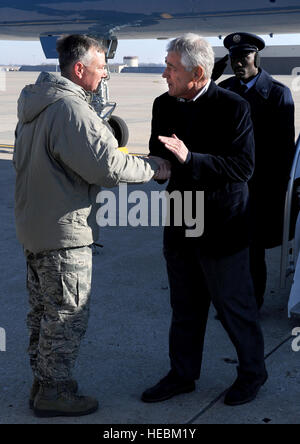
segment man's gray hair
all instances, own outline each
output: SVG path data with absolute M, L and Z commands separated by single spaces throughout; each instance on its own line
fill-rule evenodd
M 181 54 L 181 63 L 183 64 L 187 71 L 191 71 L 198 66 L 201 66 L 204 70 L 204 74 L 206 79 L 210 79 L 213 71 L 215 55 L 212 46 L 204 39 L 200 36 L 192 33 L 188 33 L 171 41 L 167 47 L 167 52 L 175 52 Z
M 80 61 L 87 66 L 91 63 L 91 55 L 89 51 L 91 48 L 95 48 L 99 52 L 105 52 L 106 49 L 102 43 L 86 35 L 67 35 L 69 36 L 64 36 L 58 39 L 56 47 L 59 55 L 59 62 L 62 73 L 68 73 L 69 69 L 77 62 Z

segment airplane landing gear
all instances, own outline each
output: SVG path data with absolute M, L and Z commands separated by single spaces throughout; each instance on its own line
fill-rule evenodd
M 129 132 L 128 127 L 126 123 L 121 117 L 112 114 L 117 106 L 116 102 L 109 102 L 109 93 L 108 82 L 110 78 L 110 73 L 107 65 L 107 78 L 102 81 L 97 92 L 93 94 L 93 97 L 91 105 L 93 106 L 97 113 L 106 123 L 114 135 L 118 142 L 119 147 L 124 147 L 127 145 L 129 137 Z M 118 43 L 116 38 L 112 38 L 111 40 L 103 40 L 107 48 L 106 60 L 114 58 Z
M 129 139 L 129 132 L 128 127 L 126 123 L 123 119 L 116 115 L 112 115 L 108 121 L 108 124 L 111 128 L 114 135 L 118 142 L 120 148 L 121 147 L 126 147 L 127 144 Z

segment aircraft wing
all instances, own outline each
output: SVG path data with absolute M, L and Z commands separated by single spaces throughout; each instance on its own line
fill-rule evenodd
M 152 38 L 170 38 L 185 32 L 195 32 L 205 36 L 213 36 L 227 34 L 236 30 L 253 32 L 258 34 L 279 33 L 299 33 L 300 19 L 300 7 L 299 0 L 252 0 L 252 2 L 242 2 L 238 0 L 214 0 L 206 3 L 201 0 L 184 1 L 180 0 L 154 0 L 146 2 L 138 0 L 89 0 L 85 1 L 77 0 L 48 0 L 44 2 L 36 0 L 2 0 L 0 4 L 0 39 L 37 39 L 41 36 L 77 33 L 84 33 L 104 36 L 112 35 L 119 39 Z

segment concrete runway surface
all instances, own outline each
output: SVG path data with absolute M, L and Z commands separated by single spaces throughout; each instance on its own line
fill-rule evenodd
M 182 395 L 161 403 L 146 405 L 139 400 L 142 391 L 157 382 L 169 370 L 168 351 L 168 334 L 170 315 L 168 284 L 162 252 L 162 227 L 108 227 L 101 229 L 100 242 L 105 246 L 94 255 L 93 283 L 91 313 L 88 330 L 82 344 L 74 375 L 78 381 L 81 393 L 98 397 L 100 408 L 95 414 L 78 418 L 37 419 L 28 407 L 28 398 L 32 377 L 27 355 L 28 337 L 26 323 L 28 300 L 25 286 L 26 272 L 22 248 L 16 240 L 13 215 L 14 173 L 11 161 L 12 150 L 4 145 L 13 144 L 13 134 L 16 123 L 16 100 L 23 85 L 35 82 L 38 73 L 7 73 L 7 90 L 0 92 L 0 169 L 1 253 L 0 258 L 2 277 L 0 283 L 0 350 L 3 328 L 6 334 L 5 351 L 0 351 L 0 424 L 191 424 L 298 424 L 300 420 L 300 354 L 292 350 L 292 330 L 300 324 L 300 320 L 287 318 L 287 305 L 290 281 L 287 289 L 279 290 L 280 248 L 268 251 L 269 275 L 265 303 L 260 315 L 265 338 L 266 357 L 269 379 L 254 402 L 238 407 L 228 407 L 223 404 L 223 394 L 236 377 L 236 358 L 234 349 L 219 322 L 214 319 L 215 311 L 211 308 L 207 331 L 202 374 L 195 393 Z M 130 152 L 146 153 L 150 129 L 152 100 L 166 90 L 164 80 L 158 75 L 112 75 L 111 86 L 111 99 L 118 101 L 117 114 L 127 121 L 131 133 L 128 147 Z M 129 187 L 128 192 L 140 189 L 148 193 L 152 190 L 162 190 L 153 182 L 145 185 Z M 297 134 L 300 129 L 299 91 L 294 93 L 297 109 Z M 291 86 L 293 77 L 278 78 Z M 118 199 L 118 188 L 114 192 Z

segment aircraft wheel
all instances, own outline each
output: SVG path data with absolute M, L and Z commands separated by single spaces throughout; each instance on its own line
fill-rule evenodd
M 116 115 L 112 115 L 108 121 L 108 123 L 111 128 L 114 135 L 118 142 L 119 147 L 124 147 L 127 145 L 129 138 L 129 132 L 128 127 L 124 120 Z

